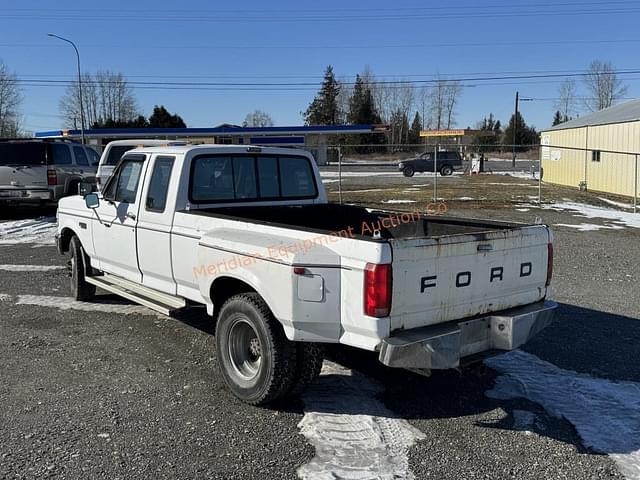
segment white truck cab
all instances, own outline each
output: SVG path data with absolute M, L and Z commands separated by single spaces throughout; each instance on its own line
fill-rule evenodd
M 328 204 L 317 167 L 310 153 L 299 150 L 228 145 L 185 146 L 141 148 L 126 153 L 100 193 L 61 200 L 58 215 L 58 250 L 70 254 L 72 291 L 77 300 L 91 300 L 97 286 L 167 314 L 193 303 L 203 304 L 216 323 L 216 350 L 222 375 L 235 396 L 257 405 L 300 392 L 320 371 L 323 344 L 339 343 L 378 353 L 379 360 L 386 365 L 425 373 L 431 370 L 453 368 L 481 356 L 514 349 L 526 342 L 550 322 L 555 304 L 546 299 L 552 268 L 552 239 L 549 227 L 424 215 L 420 212 L 374 211 L 360 206 Z

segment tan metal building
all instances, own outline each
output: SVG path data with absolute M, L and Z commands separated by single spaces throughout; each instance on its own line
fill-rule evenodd
M 638 160 L 640 153 L 640 100 L 633 100 L 553 127 L 541 133 L 541 156 L 544 178 L 546 182 L 632 197 L 638 194 L 640 179 Z

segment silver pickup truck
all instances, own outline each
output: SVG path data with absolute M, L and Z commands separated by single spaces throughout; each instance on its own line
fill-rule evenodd
M 392 212 L 328 203 L 317 166 L 309 153 L 291 149 L 201 145 L 134 149 L 126 153 L 100 193 L 62 199 L 58 213 L 58 249 L 71 254 L 71 286 L 76 299 L 90 301 L 97 286 L 167 314 L 195 303 L 205 305 L 216 326 L 216 353 L 223 378 L 236 396 L 255 405 L 298 393 L 320 372 L 323 344 L 342 344 L 374 352 L 384 365 L 426 373 L 433 369 L 455 368 L 473 359 L 520 347 L 550 322 L 556 304 L 546 299 L 552 272 L 552 239 L 549 227 L 425 215 L 420 212 Z

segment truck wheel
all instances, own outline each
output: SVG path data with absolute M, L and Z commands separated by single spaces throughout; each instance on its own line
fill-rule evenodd
M 257 293 L 244 293 L 233 296 L 225 302 L 220 311 L 216 327 L 216 351 L 219 367 L 226 384 L 235 396 L 247 403 L 254 405 L 260 405 L 279 399 L 288 393 L 291 389 L 296 371 L 296 345 L 287 339 L 282 329 L 266 304 Z
M 90 284 L 85 281 L 85 255 L 80 242 L 76 236 L 72 236 L 69 249 L 70 253 L 69 267 L 70 271 L 72 296 L 75 300 L 82 301 L 89 301 L 93 299 L 95 295 L 96 289 L 95 285 Z
M 447 165 L 445 165 L 440 169 L 441 176 L 449 176 L 453 174 L 453 170 L 451 166 Z
M 324 350 L 321 345 L 310 343 L 299 343 L 297 346 L 297 354 L 296 371 L 293 385 L 289 393 L 290 396 L 295 397 L 301 395 L 309 384 L 310 384 L 319 376 L 322 366 L 324 358 Z
M 403 175 L 406 177 L 413 177 L 415 173 L 415 169 L 413 167 L 409 166 L 408 166 L 403 169 Z

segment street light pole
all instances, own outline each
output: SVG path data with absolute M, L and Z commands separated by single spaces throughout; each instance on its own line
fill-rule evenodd
M 82 144 L 85 144 L 85 122 L 83 102 L 82 84 L 81 75 L 80 57 L 79 52 L 75 44 L 70 40 L 51 33 L 49 33 L 48 36 L 59 39 L 72 45 L 75 51 L 77 58 L 78 87 L 79 93 L 80 110 L 81 124 L 81 138 Z

